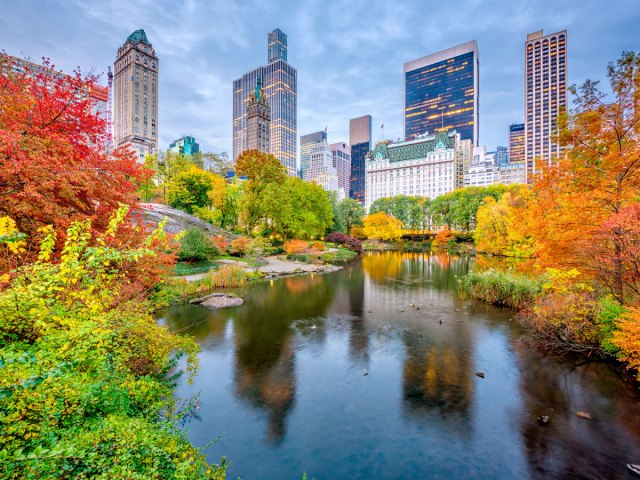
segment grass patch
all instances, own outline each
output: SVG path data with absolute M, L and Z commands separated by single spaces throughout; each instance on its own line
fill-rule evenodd
M 163 293 L 168 298 L 173 301 L 192 297 L 209 293 L 215 289 L 219 289 L 236 288 L 246 286 L 249 281 L 255 280 L 260 278 L 259 274 L 248 272 L 242 267 L 235 265 L 226 265 L 214 270 L 210 270 L 200 279 L 190 282 L 182 278 L 173 278 L 167 284 Z
M 208 260 L 200 260 L 202 261 L 186 262 L 177 262 L 173 270 L 173 275 L 180 276 L 190 275 L 199 273 L 203 273 L 209 271 L 216 266 Z
M 463 277 L 461 281 L 463 291 L 472 297 L 486 302 L 509 307 L 516 309 L 521 309 L 534 300 L 535 297 L 541 293 L 542 289 L 542 280 L 528 277 L 510 272 L 500 272 L 490 269 L 483 272 L 472 272 Z
M 327 252 L 321 255 L 320 257 L 322 261 L 327 263 L 334 264 L 346 263 L 354 259 L 358 256 L 358 253 L 346 248 L 339 247 L 336 251 Z

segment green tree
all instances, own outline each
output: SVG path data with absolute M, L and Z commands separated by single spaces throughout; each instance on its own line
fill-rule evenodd
M 343 229 L 338 230 L 350 235 L 351 228 L 355 226 L 361 226 L 366 213 L 364 208 L 357 200 L 350 198 L 346 198 L 337 204 L 337 219 L 336 224 L 343 226 Z
M 272 205 L 265 201 L 265 191 L 270 184 L 283 185 L 287 177 L 286 169 L 275 156 L 255 150 L 245 150 L 238 158 L 236 164 L 236 175 L 245 176 L 246 180 L 239 203 L 245 227 L 247 233 L 251 233 L 261 219 L 265 219 Z
M 196 208 L 204 207 L 210 205 L 209 193 L 213 187 L 213 175 L 200 169 L 194 165 L 192 165 L 186 169 L 180 172 L 170 181 L 167 191 L 167 197 L 169 205 L 182 210 L 192 215 Z

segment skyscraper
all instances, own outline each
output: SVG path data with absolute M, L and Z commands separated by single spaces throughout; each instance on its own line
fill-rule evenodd
M 144 31 L 140 29 L 132 33 L 118 50 L 117 57 L 114 66 L 114 138 L 116 146 L 129 144 L 136 153 L 141 162 L 146 154 L 156 154 L 158 150 L 158 58 Z
M 337 169 L 338 181 L 338 187 L 342 190 L 344 198 L 349 196 L 351 169 L 351 150 L 349 145 L 343 142 L 339 142 L 330 145 L 333 156 L 333 166 Z
M 558 115 L 567 108 L 567 30 L 544 36 L 543 29 L 528 35 L 525 44 L 525 153 L 527 182 L 531 182 L 534 174 L 540 171 L 540 164 L 536 162 L 550 163 L 561 155 L 561 147 L 556 139 Z
M 350 133 L 351 155 L 351 172 L 350 179 L 349 196 L 357 200 L 363 204 L 365 200 L 365 179 L 366 175 L 365 166 L 365 157 L 372 149 L 372 117 L 369 115 L 364 115 L 350 120 L 349 129 Z
M 525 156 L 525 124 L 513 124 L 509 126 L 509 162 L 512 163 L 524 162 Z
M 270 153 L 270 108 L 265 95 L 260 76 L 258 76 L 256 87 L 249 97 L 247 109 L 247 137 L 246 141 L 247 149 L 256 149 L 264 153 Z
M 313 147 L 317 144 L 327 140 L 327 134 L 324 130 L 300 136 L 300 171 L 302 180 L 307 180 L 307 173 L 310 167 L 310 154 Z
M 479 134 L 479 62 L 476 40 L 408 62 L 404 64 L 405 120 L 404 132 L 406 141 L 427 133 L 431 135 L 440 130 L 447 131 L 455 129 L 461 134 L 461 139 L 471 139 L 474 146 L 478 146 Z
M 281 59 L 287 62 L 287 36 L 280 29 L 276 29 L 268 34 L 268 64 L 278 59 Z
M 307 181 L 316 183 L 324 189 L 328 191 L 335 191 L 338 195 L 338 199 L 341 199 L 339 194 L 337 169 L 333 165 L 333 154 L 328 144 L 325 139 L 324 141 L 314 144 L 310 153 L 310 162 L 309 167 L 306 173 Z
M 262 79 L 265 96 L 270 108 L 270 153 L 276 156 L 287 169 L 289 175 L 293 176 L 297 174 L 296 166 L 297 150 L 297 70 L 287 63 L 287 38 L 284 33 L 277 29 L 268 34 L 269 45 L 268 52 L 269 63 L 265 66 L 261 66 L 243 75 L 233 82 L 233 156 L 234 162 L 240 153 L 247 149 L 247 106 L 250 94 L 254 91 L 258 78 Z

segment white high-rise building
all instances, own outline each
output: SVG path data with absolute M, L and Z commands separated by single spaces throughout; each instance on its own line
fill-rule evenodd
M 333 166 L 333 155 L 331 149 L 326 141 L 324 141 L 315 145 L 310 152 L 310 165 L 307 171 L 305 180 L 316 183 L 328 191 L 334 191 L 338 193 L 338 198 L 343 198 L 339 191 L 338 182 L 338 175 L 336 167 Z
M 499 171 L 495 159 L 495 152 L 487 153 L 485 145 L 473 148 L 473 159 L 464 180 L 465 187 L 475 186 L 478 187 L 484 187 L 498 183 L 499 177 Z
M 351 172 L 351 150 L 349 145 L 343 142 L 339 142 L 330 145 L 333 156 L 333 166 L 337 169 L 338 181 L 338 187 L 343 191 L 345 199 L 349 195 Z

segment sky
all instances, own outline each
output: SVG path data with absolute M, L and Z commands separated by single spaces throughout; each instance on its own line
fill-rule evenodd
M 65 72 L 94 70 L 106 85 L 106 67 L 113 64 L 118 49 L 135 29 L 144 29 L 159 58 L 159 147 L 166 150 L 170 142 L 185 134 L 194 135 L 203 151 L 232 151 L 232 82 L 244 73 L 267 62 L 267 32 L 279 27 L 288 37 L 288 61 L 298 71 L 298 136 L 327 128 L 329 142 L 348 141 L 349 118 L 372 114 L 374 142 L 384 138 L 395 140 L 403 136 L 403 63 L 472 40 L 478 41 L 480 69 L 480 142 L 490 150 L 507 143 L 508 124 L 523 122 L 524 44 L 527 34 L 544 28 L 545 34 L 568 29 L 568 82 L 578 84 L 590 79 L 606 81 L 606 66 L 626 50 L 640 51 L 640 0 L 460 0 L 456 1 L 350 0 L 184 0 L 0 0 L 0 48 L 10 55 L 26 57 L 38 63 L 44 56 Z

